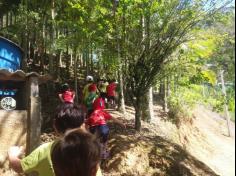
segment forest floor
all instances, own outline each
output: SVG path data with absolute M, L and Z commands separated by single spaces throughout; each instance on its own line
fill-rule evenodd
M 155 113 L 155 117 L 150 123 L 142 122 L 142 129 L 139 133 L 134 130 L 134 108 L 126 106 L 127 111 L 125 115 L 122 114 L 114 110 L 108 110 L 113 116 L 123 121 L 127 124 L 127 128 L 124 129 L 112 123 L 109 124 L 111 130 L 109 142 L 110 158 L 105 161 L 103 161 L 101 166 L 104 174 L 104 176 L 218 176 L 235 176 L 235 124 L 231 123 L 231 129 L 233 133 L 233 137 L 227 137 L 226 121 L 218 114 L 211 111 L 202 106 L 198 106 L 193 112 L 194 116 L 192 123 L 188 122 L 178 127 L 168 120 L 167 115 L 158 104 L 154 106 Z M 43 133 L 41 137 L 43 143 L 55 139 L 55 133 Z M 15 176 L 14 172 L 5 170 L 3 174 L 0 171 L 0 176 Z

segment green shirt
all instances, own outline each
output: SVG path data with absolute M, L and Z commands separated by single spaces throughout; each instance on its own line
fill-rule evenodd
M 51 156 L 51 152 L 53 149 L 56 143 L 54 140 L 53 142 L 47 143 L 41 145 L 37 148 L 30 154 L 26 157 L 21 160 L 21 165 L 24 172 L 25 173 L 37 172 L 38 174 L 38 176 L 55 176 L 52 163 Z
M 92 110 L 93 108 L 93 104 L 94 100 L 99 96 L 94 92 L 91 93 L 90 92 L 85 100 L 85 103 L 88 110 Z
M 55 174 L 53 168 L 51 157 L 51 153 L 57 141 L 53 141 L 53 142 L 46 143 L 41 145 L 37 148 L 30 154 L 21 160 L 21 165 L 24 173 L 28 174 L 32 172 L 34 172 L 38 173 L 38 176 L 55 176 Z M 100 168 L 99 166 L 96 176 L 102 176 L 102 173 Z
M 86 85 L 83 90 L 83 100 L 85 101 L 89 93 L 89 89 L 88 91 L 89 86 L 93 83 L 90 83 Z

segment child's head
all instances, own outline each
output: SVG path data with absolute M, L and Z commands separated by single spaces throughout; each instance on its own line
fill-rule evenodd
M 104 92 L 100 93 L 100 97 L 104 100 L 105 100 L 107 96 L 106 93 L 102 93 Z
M 110 84 L 116 81 L 115 79 L 109 79 L 108 82 Z
M 91 92 L 96 92 L 97 91 L 97 87 L 96 84 L 92 84 L 88 87 L 90 93 Z
M 64 138 L 59 141 L 54 148 L 52 152 L 52 158 L 53 166 L 55 173 L 56 176 L 79 176 L 77 175 L 86 176 L 95 176 L 99 165 L 100 159 L 100 146 L 95 136 L 81 129 L 76 129 L 69 131 L 65 134 Z
M 70 88 L 68 83 L 64 83 L 62 86 L 62 92 L 64 92 L 68 90 Z
M 57 132 L 62 134 L 64 133 L 69 129 L 77 128 L 81 127 L 84 123 L 84 120 L 86 116 L 86 111 L 82 106 L 78 106 L 74 104 L 63 104 L 61 105 L 60 105 L 56 112 L 56 114 L 54 118 L 54 126 Z
M 88 83 L 92 83 L 94 81 L 92 76 L 88 75 L 86 78 L 86 80 Z

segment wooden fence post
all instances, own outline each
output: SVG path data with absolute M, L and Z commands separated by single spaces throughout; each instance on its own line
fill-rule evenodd
M 33 77 L 29 77 L 28 84 L 28 96 L 29 94 L 28 101 L 29 101 L 28 104 L 27 127 L 27 148 L 26 150 L 27 154 L 28 154 L 38 146 L 40 142 L 41 128 L 41 106 L 39 94 L 38 77 L 34 76 Z

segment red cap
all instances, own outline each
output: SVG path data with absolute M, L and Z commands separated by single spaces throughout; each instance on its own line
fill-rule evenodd
M 91 84 L 88 89 L 89 89 L 89 92 L 96 92 L 97 89 L 96 84 Z

